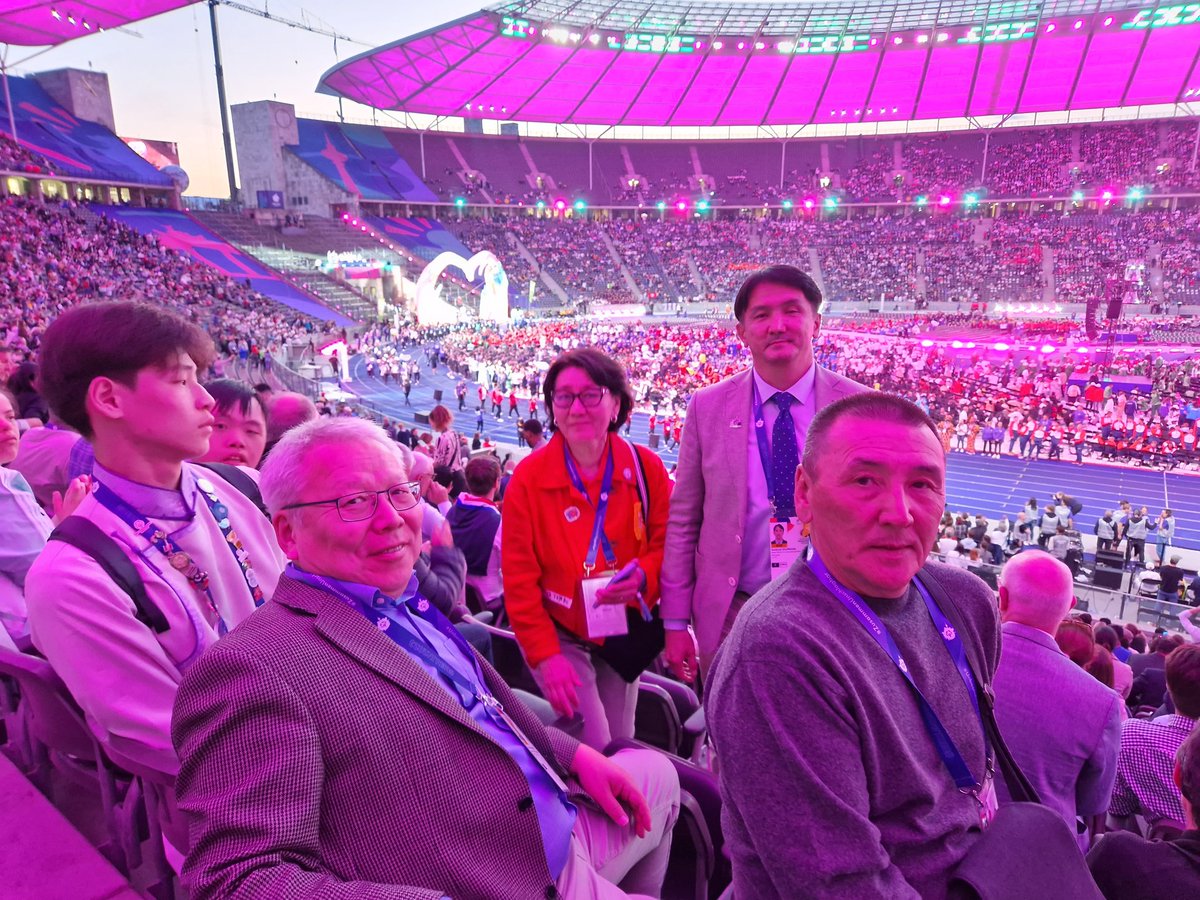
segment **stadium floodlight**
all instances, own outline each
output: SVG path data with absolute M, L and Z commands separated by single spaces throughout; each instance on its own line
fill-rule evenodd
M 828 210 L 833 210 L 837 208 L 839 201 L 836 196 L 827 196 L 824 201 L 824 207 Z
M 924 195 L 918 195 L 915 199 L 915 203 L 917 207 L 923 207 L 927 205 L 928 201 L 928 197 Z
M 656 207 L 659 211 L 664 211 L 666 207 L 666 202 L 661 200 L 657 202 Z
M 786 210 L 791 210 L 793 207 L 793 201 L 789 199 L 784 199 L 782 202 L 782 208 Z
M 978 195 L 974 193 L 967 193 L 964 197 L 964 204 L 969 207 L 972 206 L 977 205 L 979 201 Z
M 806 198 L 804 202 L 804 206 L 806 210 L 812 210 L 815 205 L 815 201 L 811 198 Z
M 1101 199 L 1106 203 L 1112 202 L 1113 197 L 1113 192 L 1110 190 L 1104 190 L 1101 195 Z
M 934 342 L 929 339 L 923 339 L 919 344 L 924 348 L 929 348 L 933 346 Z
M 955 340 L 951 342 L 952 349 L 962 349 L 964 345 L 961 340 Z
M 1132 187 L 1128 192 L 1128 199 L 1135 202 L 1144 199 L 1144 191 L 1139 187 Z
M 996 342 L 994 345 L 994 350 L 1003 352 L 1009 350 L 1009 345 L 1004 342 Z
M 1084 193 L 1080 190 L 1075 190 L 1072 194 L 1072 201 L 1076 203 L 1082 202 L 1084 198 Z
M 952 198 L 946 194 L 942 194 L 939 199 L 939 204 L 944 207 L 950 205 Z
M 697 201 L 696 208 L 700 211 L 707 211 L 709 208 L 709 203 L 707 199 L 702 199 Z
M 460 196 L 457 196 L 454 201 L 455 206 L 460 209 L 466 205 L 466 201 L 464 197 Z
M 555 201 L 554 206 L 556 210 L 560 211 L 565 210 L 566 206 L 566 201 L 560 198 Z
M 545 208 L 546 204 L 544 200 L 539 199 L 536 203 L 536 208 L 540 210 Z
M 681 211 L 685 211 L 688 205 L 687 201 L 683 199 L 679 199 L 675 205 L 677 210 Z
M 1044 354 L 1049 354 L 1055 352 L 1056 348 L 1052 345 L 1048 344 L 1045 344 L 1040 347 L 1040 352 Z
M 573 204 L 573 208 L 577 211 L 583 211 L 587 209 L 587 204 L 585 200 L 581 199 L 577 199 Z

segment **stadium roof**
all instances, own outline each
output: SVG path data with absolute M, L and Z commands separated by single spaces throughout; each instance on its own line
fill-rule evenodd
M 503 120 L 605 125 L 678 126 L 770 126 L 935 119 L 1185 102 L 1200 95 L 1200 4 L 1140 7 L 1125 0 L 830 0 L 748 4 L 626 0 L 510 0 L 344 61 L 323 74 L 317 90 L 385 110 Z
M 51 0 L 0 0 L 0 43 L 28 46 L 56 45 L 87 35 L 151 17 L 197 2 L 197 0 Z

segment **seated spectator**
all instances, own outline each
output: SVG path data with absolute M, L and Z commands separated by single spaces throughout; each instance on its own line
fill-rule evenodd
M 267 415 L 258 394 L 247 385 L 228 379 L 221 379 L 204 385 L 214 402 L 213 414 L 215 419 L 208 452 L 195 462 L 217 462 L 256 470 L 266 449 L 267 435 Z
M 494 457 L 483 455 L 471 459 L 464 468 L 467 490 L 458 496 L 447 517 L 457 547 L 462 550 L 467 562 L 467 584 L 477 590 L 485 607 L 496 610 L 502 602 L 503 586 L 500 569 L 501 549 L 501 515 L 495 504 L 495 496 L 499 486 L 500 464 Z
M 285 433 L 295 427 L 317 417 L 317 406 L 308 396 L 294 392 L 278 392 L 273 395 L 267 407 L 267 440 L 263 458 Z
M 1184 643 L 1181 635 L 1158 635 L 1153 640 L 1150 653 L 1144 656 L 1153 663 L 1140 667 L 1134 664 L 1140 659 L 1136 656 L 1131 662 L 1131 667 L 1135 674 L 1128 701 L 1131 708 L 1136 709 L 1144 706 L 1157 707 L 1162 703 L 1167 691 L 1165 668 L 1166 660 L 1176 647 Z
M 1197 822 L 1197 811 L 1200 807 L 1200 730 L 1195 730 L 1180 746 L 1174 758 L 1172 780 L 1179 790 L 1186 830 L 1177 837 L 1161 841 L 1151 841 L 1127 832 L 1112 832 L 1103 836 L 1087 857 L 1088 864 L 1099 888 L 1108 900 L 1176 900 L 1180 898 L 1200 896 L 1200 827 Z
M 1151 825 L 1162 819 L 1182 823 L 1184 819 L 1179 790 L 1173 779 L 1174 758 L 1179 747 L 1195 728 L 1200 712 L 1200 645 L 1189 644 L 1174 649 L 1166 659 L 1166 677 L 1167 689 L 1176 712 L 1153 719 L 1129 719 L 1124 723 L 1117 768 L 1117 779 L 1109 809 L 1111 815 L 1121 817 L 1140 815 Z
M 1095 637 L 1090 626 L 1078 619 L 1069 618 L 1062 621 L 1058 626 L 1054 635 L 1056 643 L 1062 652 L 1076 665 L 1082 668 L 1090 662 L 1094 654 L 1096 644 Z
M 1097 645 L 1107 650 L 1112 657 L 1113 675 L 1113 682 L 1112 687 L 1123 699 L 1128 698 L 1133 682 L 1133 673 L 1129 665 L 1121 660 L 1116 654 L 1120 647 L 1117 631 L 1114 627 L 1100 623 L 1093 628 Z
M 52 416 L 44 428 L 29 429 L 21 438 L 16 457 L 10 464 L 10 468 L 22 474 L 31 487 L 38 502 L 44 510 L 53 511 L 53 497 L 56 492 L 64 495 L 72 478 L 70 464 L 73 451 L 81 441 L 80 435 Z
M 1001 657 L 993 683 L 996 720 L 1017 763 L 1034 786 L 1042 802 L 1060 814 L 1078 836 L 1082 851 L 1087 849 L 1087 836 L 1079 821 L 1106 811 L 1116 775 L 1116 761 L 1121 732 L 1122 705 L 1118 696 L 1072 662 L 1055 643 L 1053 633 L 1074 603 L 1072 578 L 1068 567 L 1045 553 L 1030 551 L 1019 554 L 1001 571 L 999 593 L 1002 626 Z M 997 779 L 997 791 L 1003 803 L 1009 795 L 1003 779 Z
M 206 453 L 213 424 L 212 399 L 196 379 L 213 357 L 212 341 L 194 325 L 160 307 L 121 301 L 77 306 L 60 315 L 44 333 L 40 350 L 40 386 L 54 414 L 94 444 L 96 490 L 81 502 L 75 515 L 94 524 L 127 559 L 141 581 L 148 605 L 141 610 L 90 553 L 62 541 L 51 541 L 28 572 L 26 594 L 33 643 L 52 665 L 82 709 L 90 726 L 115 760 L 173 776 L 178 764 L 170 739 L 170 713 L 180 678 L 199 655 L 270 597 L 285 561 L 268 522 L 249 499 L 215 474 L 184 462 Z
M 657 895 L 662 886 L 679 797 L 677 776 L 665 757 L 651 751 L 624 751 L 611 760 L 539 722 L 483 659 L 471 651 L 415 587 L 412 576 L 421 541 L 418 499 L 395 443 L 374 425 L 351 418 L 310 422 L 283 437 L 263 469 L 262 486 L 281 545 L 291 559 L 273 600 L 198 661 L 183 678 L 172 728 L 181 759 L 178 798 L 191 823 L 192 849 L 182 875 L 195 900 L 331 895 L 494 898 L 619 896 L 614 881 L 633 892 Z M 597 805 L 578 806 L 568 797 L 576 790 Z

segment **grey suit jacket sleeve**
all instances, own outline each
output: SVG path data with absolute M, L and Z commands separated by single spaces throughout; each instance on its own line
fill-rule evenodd
M 248 900 L 302 897 L 323 900 L 441 900 L 446 892 L 438 888 L 340 880 L 320 868 L 320 812 L 324 767 L 317 726 L 300 698 L 272 669 L 241 652 L 214 647 L 196 662 L 178 695 L 171 732 L 182 763 L 177 781 L 178 806 L 189 818 L 191 849 L 182 873 L 193 900 Z M 230 802 L 228 785 L 237 784 L 242 802 Z
M 663 561 L 660 576 L 660 614 L 663 619 L 691 620 L 693 591 L 695 586 L 695 552 L 698 544 L 705 500 L 705 489 L 702 467 L 702 430 L 698 408 L 701 402 L 700 395 L 695 395 L 687 408 L 673 492 L 671 496 Z
M 1122 729 L 1121 698 L 1113 692 L 1112 702 L 1102 729 L 1096 737 L 1096 743 L 1090 756 L 1085 762 L 1076 785 L 1076 812 L 1082 816 L 1091 816 L 1106 812 L 1109 806 L 1117 775 L 1117 761 Z
M 463 605 L 463 600 L 467 566 L 465 558 L 461 550 L 455 547 L 433 547 L 430 554 L 421 553 L 414 567 L 420 592 L 442 613 L 453 620 L 461 617 L 452 614 L 456 606 Z

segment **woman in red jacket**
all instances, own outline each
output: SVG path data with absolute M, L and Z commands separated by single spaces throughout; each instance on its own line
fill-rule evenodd
M 616 434 L 631 413 L 632 397 L 623 368 L 599 350 L 584 348 L 560 354 L 547 372 L 543 389 L 553 439 L 517 467 L 506 490 L 502 526 L 502 564 L 507 612 L 523 651 L 547 700 L 560 715 L 583 714 L 583 741 L 601 750 L 611 739 L 632 737 L 638 680 L 635 673 L 629 681 L 602 657 L 605 638 L 649 618 L 659 598 L 659 580 L 671 484 L 662 461 L 649 450 L 634 447 Z

